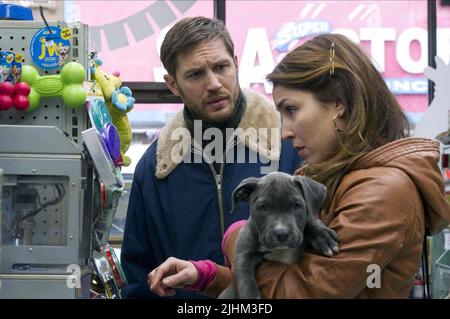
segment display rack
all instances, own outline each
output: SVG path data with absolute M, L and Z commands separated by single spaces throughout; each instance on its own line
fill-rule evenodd
M 73 109 L 65 106 L 61 98 L 41 98 L 39 107 L 29 112 L 12 109 L 0 112 L 0 135 L 2 139 L 0 146 L 0 167 L 3 171 L 3 184 L 1 220 L 0 298 L 88 298 L 90 283 L 90 272 L 87 265 L 92 252 L 91 229 L 93 216 L 93 166 L 85 156 L 81 135 L 82 131 L 88 129 L 90 125 L 85 107 Z M 22 64 L 34 65 L 30 53 L 30 43 L 33 36 L 40 29 L 46 27 L 43 22 L 27 21 L 0 21 L 0 50 L 23 54 Z M 71 45 L 68 61 L 77 62 L 84 66 L 88 79 L 88 26 L 81 24 L 70 26 L 63 22 L 49 22 L 49 25 L 61 28 L 70 28 L 72 32 Z M 78 283 L 70 284 L 73 266 L 78 267 L 77 279 Z M 60 74 L 58 70 L 44 70 L 37 68 L 41 76 L 55 74 Z
M 40 107 L 31 112 L 20 112 L 13 108 L 7 111 L 0 111 L 0 124 L 11 125 L 31 125 L 56 126 L 70 137 L 82 147 L 81 132 L 89 127 L 88 115 L 85 108 L 72 109 L 65 107 L 62 99 L 53 97 L 51 98 L 42 98 Z M 18 21 L 0 21 L 0 51 L 9 51 L 23 54 L 23 64 L 29 64 L 34 65 L 30 54 L 30 43 L 33 36 L 36 32 L 46 25 L 42 22 Z M 69 53 L 69 60 L 82 64 L 86 71 L 86 79 L 89 68 L 88 65 L 88 27 L 83 24 L 72 25 L 71 49 Z M 38 69 L 41 75 L 59 74 L 59 70 L 44 70 Z M 48 24 L 62 28 L 68 27 L 67 23 L 63 22 L 51 22 Z

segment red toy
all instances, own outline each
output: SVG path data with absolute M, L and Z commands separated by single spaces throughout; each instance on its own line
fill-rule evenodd
M 30 92 L 30 87 L 27 83 L 23 82 L 20 82 L 15 85 L 15 91 L 14 102 L 13 100 L 14 105 L 17 110 L 24 111 L 28 108 L 30 104 L 28 98 L 28 96 Z
M 30 92 L 30 88 L 28 84 L 23 82 L 20 82 L 15 85 L 9 82 L 0 82 L 0 111 L 4 111 L 8 110 L 14 106 L 17 110 L 24 111 L 29 107 L 29 103 L 28 96 Z
M 15 90 L 15 85 L 9 82 L 0 82 L 0 110 L 9 110 L 13 105 L 13 97 Z

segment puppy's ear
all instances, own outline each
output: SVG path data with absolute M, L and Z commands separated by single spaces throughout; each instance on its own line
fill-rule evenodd
M 232 203 L 231 212 L 235 212 L 234 211 L 238 202 L 241 201 L 248 202 L 251 194 L 256 189 L 257 183 L 259 180 L 259 178 L 251 177 L 245 179 L 237 186 L 233 192 L 232 197 Z
M 307 208 L 308 212 L 311 216 L 317 216 L 317 214 L 321 208 L 324 202 L 327 192 L 326 187 L 322 184 L 311 179 L 307 177 L 301 176 L 295 176 L 294 179 L 298 186 L 301 190 L 304 196 L 305 200 L 305 204 Z

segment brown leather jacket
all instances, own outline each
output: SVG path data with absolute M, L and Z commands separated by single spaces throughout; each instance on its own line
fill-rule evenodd
M 337 232 L 340 240 L 340 253 L 331 258 L 305 253 L 298 264 L 287 265 L 274 262 L 264 262 L 257 271 L 257 281 L 262 293 L 262 298 L 407 298 L 412 287 L 414 276 L 420 265 L 424 232 L 425 216 L 429 216 L 429 227 L 433 235 L 450 223 L 450 204 L 443 196 L 444 190 L 443 179 L 438 165 L 439 157 L 439 144 L 431 140 L 419 138 L 406 138 L 385 145 L 365 155 L 343 179 L 335 194 L 329 211 L 320 215 L 322 221 Z M 217 276 L 204 292 L 210 295 L 215 295 L 229 283 L 231 276 L 226 268 L 219 266 Z M 234 259 L 235 243 L 239 230 L 235 230 L 225 244 L 225 252 L 233 264 Z M 372 264 L 380 266 L 380 287 L 369 288 L 367 282 L 375 283 Z

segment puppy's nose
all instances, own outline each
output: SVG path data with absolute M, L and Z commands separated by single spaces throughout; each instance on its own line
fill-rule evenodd
M 286 229 L 278 229 L 274 231 L 274 234 L 277 240 L 277 241 L 282 243 L 286 241 L 288 239 L 289 235 L 289 231 Z

